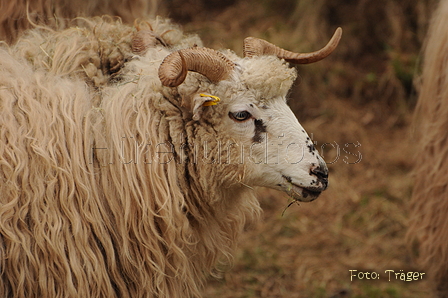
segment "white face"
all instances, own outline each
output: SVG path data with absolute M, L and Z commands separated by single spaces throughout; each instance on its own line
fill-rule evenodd
M 224 116 L 223 124 L 230 129 L 232 138 L 244 144 L 244 161 L 247 173 L 245 182 L 249 185 L 267 187 L 283 191 L 296 200 L 305 201 L 311 201 L 317 198 L 321 191 L 325 190 L 328 185 L 328 170 L 326 164 L 315 149 L 313 143 L 287 104 L 283 96 L 261 103 L 248 95 L 243 98 L 239 98 L 234 101 L 239 103 L 227 105 L 227 117 Z

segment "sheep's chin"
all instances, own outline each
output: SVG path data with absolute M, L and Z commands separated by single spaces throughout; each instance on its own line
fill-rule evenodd
M 287 193 L 291 198 L 297 201 L 306 202 L 310 202 L 318 198 L 318 197 L 321 193 L 321 191 L 316 190 L 312 189 L 308 189 L 303 187 L 301 187 L 292 183 L 288 183 L 288 184 L 283 186 L 283 191 Z

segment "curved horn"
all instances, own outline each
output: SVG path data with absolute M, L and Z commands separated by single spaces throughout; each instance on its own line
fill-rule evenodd
M 185 79 L 188 71 L 192 71 L 197 72 L 207 77 L 211 81 L 215 83 L 228 78 L 235 65 L 235 64 L 221 53 L 208 48 L 199 48 L 195 47 L 181 50 L 172 53 L 165 58 L 159 68 L 159 78 L 163 86 L 175 87 L 181 84 Z
M 148 30 L 141 30 L 134 34 L 132 38 L 131 45 L 132 52 L 136 54 L 144 54 L 148 48 L 156 46 L 157 40 L 155 35 L 152 31 Z
M 317 51 L 309 53 L 296 53 L 285 50 L 274 45 L 264 40 L 252 37 L 247 37 L 244 41 L 244 56 L 249 57 L 265 55 L 275 55 L 282 59 L 295 64 L 306 64 L 316 62 L 321 60 L 325 58 L 333 52 L 336 48 L 338 44 L 342 34 L 342 30 L 339 26 L 336 30 L 333 36 L 330 40 L 325 47 Z
M 145 29 L 144 29 L 137 31 L 133 36 L 131 42 L 131 48 L 133 53 L 136 54 L 141 55 L 145 54 L 148 49 L 156 46 L 157 44 L 161 44 L 161 45 L 166 47 L 167 45 L 161 37 L 156 34 L 151 30 Z

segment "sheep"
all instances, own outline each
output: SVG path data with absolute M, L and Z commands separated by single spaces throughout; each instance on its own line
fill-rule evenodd
M 429 29 L 424 51 L 420 91 L 415 111 L 414 126 L 416 147 L 413 174 L 414 184 L 410 206 L 409 225 L 407 233 L 407 241 L 411 248 L 418 251 L 417 263 L 424 269 L 433 283 L 438 297 L 448 297 L 448 199 L 448 145 L 447 141 L 448 113 L 448 30 L 448 1 L 444 0 L 440 3 L 433 16 Z
M 241 58 L 229 50 L 217 51 L 204 47 L 197 35 L 186 35 L 168 20 L 158 19 L 136 23 L 136 29 L 110 17 L 83 19 L 84 25 L 60 30 L 40 27 L 30 31 L 11 46 L 3 46 L 0 51 L 0 296 L 6 297 L 201 297 L 201 289 L 207 276 L 216 274 L 223 265 L 231 263 L 233 250 L 244 227 L 259 217 L 260 209 L 253 187 L 262 186 L 283 191 L 296 201 L 313 201 L 328 187 L 328 168 L 286 103 L 286 95 L 296 77 L 296 70 L 287 63 L 311 63 L 323 59 L 335 49 L 341 37 L 341 28 L 321 51 L 305 54 L 290 53 L 260 39 L 248 38 L 245 43 L 245 57 Z

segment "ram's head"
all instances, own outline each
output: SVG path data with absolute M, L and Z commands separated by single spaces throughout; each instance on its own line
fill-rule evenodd
M 326 164 L 314 147 L 313 142 L 298 121 L 286 102 L 286 95 L 296 77 L 296 70 L 289 67 L 287 62 L 297 64 L 314 63 L 326 57 L 336 48 L 343 30 L 338 28 L 329 43 L 319 51 L 308 53 L 295 53 L 287 51 L 260 39 L 249 37 L 244 40 L 244 58 L 240 58 L 230 52 L 219 52 L 208 48 L 196 47 L 173 52 L 165 58 L 159 69 L 159 77 L 163 85 L 169 87 L 176 87 L 184 111 L 185 117 L 204 126 L 208 126 L 216 138 L 213 153 L 217 163 L 228 165 L 237 164 L 244 168 L 244 175 L 240 175 L 239 181 L 249 186 L 262 186 L 284 191 L 294 199 L 302 201 L 313 201 L 328 185 L 328 170 Z M 219 144 L 220 140 L 225 140 L 225 144 Z M 195 72 L 187 76 L 190 71 Z

